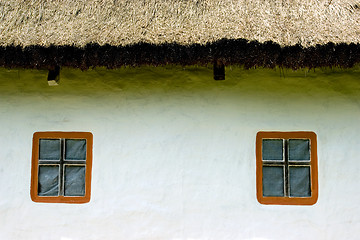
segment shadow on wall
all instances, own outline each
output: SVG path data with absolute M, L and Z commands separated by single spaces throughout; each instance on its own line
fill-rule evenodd
M 60 86 L 48 87 L 47 78 L 47 71 L 27 70 L 12 70 L 0 69 L 0 93 L 2 97 L 12 98 L 16 101 L 28 102 L 34 99 L 55 100 L 60 107 L 66 98 L 69 102 L 86 104 L 93 106 L 108 102 L 119 107 L 133 105 L 153 106 L 171 104 L 179 107 L 192 108 L 195 99 L 197 105 L 209 105 L 225 109 L 229 106 L 237 106 L 243 108 L 247 112 L 257 111 L 261 108 L 267 108 L 269 112 L 275 104 L 291 112 L 295 109 L 306 111 L 312 110 L 317 111 L 316 107 L 346 110 L 346 102 L 355 103 L 360 110 L 360 67 L 345 70 L 333 69 L 300 70 L 296 71 L 283 69 L 257 69 L 245 70 L 239 67 L 230 66 L 226 68 L 226 81 L 214 81 L 212 67 L 194 67 L 166 66 L 159 67 L 123 68 L 116 70 L 110 70 L 103 68 L 97 68 L 86 71 L 82 71 L 74 69 L 62 69 L 60 73 Z M 20 93 L 22 98 L 17 98 Z

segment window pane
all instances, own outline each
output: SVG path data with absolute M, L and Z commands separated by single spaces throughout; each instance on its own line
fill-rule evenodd
M 60 158 L 61 149 L 60 144 L 60 140 L 58 139 L 40 139 L 39 142 L 39 159 L 42 160 L 59 160 Z
M 309 161 L 310 159 L 310 147 L 309 140 L 307 139 L 290 139 L 289 142 L 289 160 L 305 160 Z
M 310 167 L 291 167 L 289 168 L 290 188 L 290 196 L 295 197 L 309 197 L 311 196 L 310 175 Z
M 68 160 L 85 160 L 86 158 L 86 140 L 84 139 L 66 139 L 65 142 L 65 159 Z
M 277 167 L 263 166 L 263 196 L 284 196 L 284 172 L 283 167 Z
M 281 139 L 263 139 L 262 144 L 262 159 L 265 160 L 283 160 L 283 140 Z
M 85 194 L 85 167 L 83 166 L 72 166 L 66 165 L 65 168 L 65 184 L 64 195 L 67 196 L 84 196 Z
M 38 185 L 38 195 L 41 196 L 58 196 L 59 190 L 59 166 L 39 166 Z

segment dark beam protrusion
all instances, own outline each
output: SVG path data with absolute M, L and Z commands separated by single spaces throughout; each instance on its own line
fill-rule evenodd
M 54 68 L 50 69 L 49 68 L 48 78 L 47 78 L 49 86 L 55 86 L 59 84 L 60 72 L 60 66 L 55 66 Z
M 213 72 L 214 76 L 214 80 L 225 80 L 225 68 L 224 63 L 220 60 L 215 60 L 214 63 Z

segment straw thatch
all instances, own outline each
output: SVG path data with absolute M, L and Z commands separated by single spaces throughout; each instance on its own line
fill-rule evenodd
M 203 44 L 216 41 L 224 38 L 231 39 L 239 39 L 256 40 L 260 42 L 272 41 L 282 46 L 298 44 L 306 46 L 331 42 L 336 43 L 360 43 L 360 0 L 2 0 L 0 4 L 1 34 L 0 45 L 7 45 L 11 44 L 23 46 L 34 45 L 48 46 L 52 44 L 57 45 L 70 45 L 83 46 L 89 43 L 117 45 L 127 45 L 142 42 L 157 44 L 166 43 L 192 44 L 196 43 Z
M 249 67 L 256 66 L 273 67 L 277 65 L 295 68 L 302 67 L 333 66 L 337 65 L 347 67 L 360 62 L 360 0 L 0 0 L 0 66 L 42 67 L 53 64 L 85 68 L 92 66 L 118 67 L 123 65 L 160 64 L 174 63 L 179 64 L 203 64 L 221 58 L 223 62 L 230 64 L 242 64 Z

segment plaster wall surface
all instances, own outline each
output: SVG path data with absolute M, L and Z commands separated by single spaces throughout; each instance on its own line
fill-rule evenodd
M 226 81 L 212 81 L 212 69 L 204 67 L 163 67 L 155 68 L 148 67 L 114 70 L 96 69 L 83 72 L 69 69 L 62 69 L 60 86 L 47 87 L 46 71 L 14 70 L 0 70 L 0 239 L 56 240 L 139 239 L 201 240 L 236 239 L 254 240 L 295 239 L 358 239 L 360 231 L 360 193 L 359 189 L 360 155 L 360 69 L 342 70 L 291 71 L 275 70 L 244 70 L 234 67 L 226 68 Z M 319 198 L 314 206 L 289 206 L 261 205 L 256 201 L 255 140 L 257 131 L 314 131 L 318 136 Z M 57 204 L 32 202 L 30 198 L 30 186 L 32 135 L 35 131 L 91 131 L 94 137 L 91 202 L 84 204 Z

